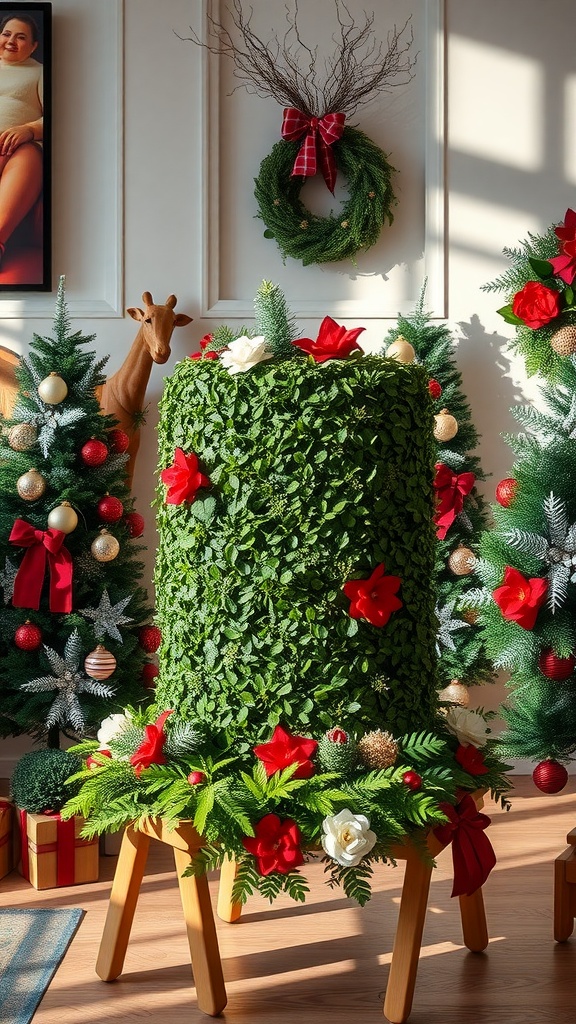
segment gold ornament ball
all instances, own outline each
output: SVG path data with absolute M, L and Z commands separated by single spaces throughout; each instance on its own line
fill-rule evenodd
M 117 664 L 115 657 L 103 645 L 99 645 L 85 658 L 84 667 L 87 675 L 96 680 L 104 680 L 110 677 L 113 673 Z
M 448 441 L 454 438 L 458 432 L 458 423 L 455 417 L 449 413 L 448 409 L 442 409 L 439 413 L 434 416 L 434 423 L 433 434 L 435 439 L 443 442 Z
M 357 752 L 360 759 L 366 766 L 372 769 L 384 769 L 394 764 L 398 754 L 398 744 L 390 733 L 379 729 L 367 733 L 358 741 Z
M 464 576 L 469 575 L 473 572 L 477 560 L 473 550 L 463 545 L 459 545 L 450 555 L 448 561 L 448 566 L 451 572 L 457 576 Z
M 412 363 L 415 358 L 415 351 L 412 345 L 401 335 L 396 338 L 386 350 L 386 357 L 392 358 L 401 363 L 408 364 Z
M 468 688 L 458 680 L 456 679 L 449 682 L 451 683 L 437 694 L 440 701 L 455 704 L 464 707 L 468 706 L 470 700 Z
M 30 501 L 34 501 L 42 497 L 46 489 L 46 479 L 34 468 L 32 468 L 19 477 L 16 484 L 18 494 L 23 500 Z
M 8 435 L 8 442 L 10 447 L 15 451 L 25 451 L 34 445 L 37 439 L 37 431 L 34 425 L 25 422 L 13 425 L 10 429 Z
M 48 516 L 47 523 L 49 528 L 56 529 L 66 534 L 73 532 L 78 524 L 78 517 L 75 511 L 68 501 L 63 501 L 61 504 L 52 509 Z
M 568 325 L 561 328 L 553 334 L 550 340 L 551 349 L 561 356 L 567 356 L 576 353 L 576 325 Z
M 117 539 L 106 530 L 102 530 L 92 543 L 91 550 L 93 557 L 100 562 L 109 562 L 116 558 L 120 550 L 120 545 Z
M 68 388 L 65 381 L 55 372 L 53 372 L 41 382 L 38 387 L 38 394 L 44 403 L 54 405 L 61 403 L 66 397 L 68 393 Z

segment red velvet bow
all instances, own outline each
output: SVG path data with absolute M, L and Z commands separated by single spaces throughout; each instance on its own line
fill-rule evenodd
M 9 539 L 15 546 L 28 548 L 16 575 L 12 603 L 14 607 L 39 609 L 47 559 L 50 572 L 49 608 L 51 612 L 68 613 L 72 611 L 72 582 L 73 568 L 72 557 L 63 544 L 66 535 L 58 529 L 38 530 L 22 519 L 17 519 L 14 524 Z
M 438 500 L 437 510 L 434 516 L 434 522 L 437 526 L 437 535 L 442 541 L 456 517 L 462 510 L 464 497 L 469 494 L 475 483 L 475 475 L 471 472 L 466 472 L 458 475 L 453 472 L 450 467 L 443 463 L 436 463 L 436 474 L 434 485 Z
M 335 158 L 331 148 L 332 144 L 341 138 L 344 129 L 345 113 L 328 113 L 321 118 L 308 116 L 294 107 L 284 108 L 281 135 L 286 141 L 296 141 L 304 136 L 291 172 L 292 176 L 315 176 L 319 167 L 329 190 L 334 193 L 337 171 Z
M 467 793 L 456 807 L 444 803 L 439 806 L 449 819 L 447 823 L 436 827 L 433 832 L 437 839 L 445 845 L 452 844 L 454 879 L 451 896 L 470 895 L 483 885 L 496 863 L 496 857 L 490 841 L 484 831 L 492 821 L 488 816 L 479 812 L 471 795 Z

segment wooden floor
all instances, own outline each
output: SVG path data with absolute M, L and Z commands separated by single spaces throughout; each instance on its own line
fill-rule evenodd
M 445 850 L 434 873 L 411 1024 L 576 1024 L 576 939 L 559 946 L 552 939 L 552 861 L 565 845 L 566 833 L 576 825 L 576 776 L 564 792 L 551 798 L 537 792 L 529 779 L 517 778 L 511 813 L 487 805 L 492 818 L 491 836 L 499 861 L 484 890 L 491 940 L 486 954 L 471 954 L 462 946 L 457 903 L 451 900 L 451 854 Z M 249 903 L 239 924 L 217 924 L 229 1001 L 222 1017 L 231 1024 L 371 1024 L 382 1021 L 382 1006 L 390 959 L 403 867 L 381 869 L 372 900 L 363 911 L 324 885 L 320 866 L 309 867 L 313 891 L 304 907 L 285 900 L 272 907 L 257 897 Z M 15 873 L 0 881 L 0 906 L 83 907 L 85 918 L 34 1019 L 34 1024 L 142 1024 L 197 1024 L 211 1020 L 197 1010 L 175 875 L 170 864 L 170 851 L 155 842 L 136 915 L 123 977 L 111 984 L 102 983 L 93 972 L 116 858 L 103 858 L 100 882 L 74 888 L 37 892 Z

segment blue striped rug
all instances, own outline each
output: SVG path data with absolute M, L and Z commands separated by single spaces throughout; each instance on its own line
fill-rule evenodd
M 4 1024 L 28 1024 L 60 963 L 85 912 L 81 909 L 32 909 L 9 909 L 0 911 L 0 1021 Z

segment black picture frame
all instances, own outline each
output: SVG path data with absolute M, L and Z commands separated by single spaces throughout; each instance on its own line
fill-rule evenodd
M 7 153 L 0 153 L 0 301 L 3 293 L 52 291 L 51 185 L 52 149 L 52 4 L 47 2 L 30 2 L 18 3 L 0 2 L 0 139 L 12 128 L 16 134 L 6 141 Z M 6 189 L 2 189 L 2 179 L 7 167 L 12 171 Z M 16 130 L 20 127 L 29 128 L 33 135 L 28 139 Z M 40 173 L 40 191 L 36 192 Z

